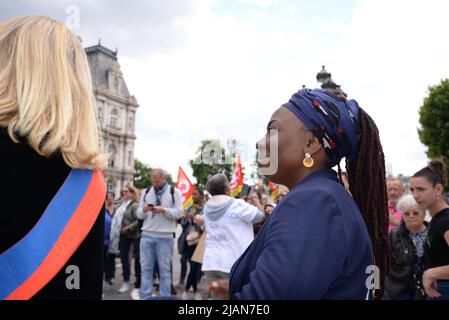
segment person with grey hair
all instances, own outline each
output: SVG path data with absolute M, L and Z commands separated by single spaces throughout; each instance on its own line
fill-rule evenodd
M 160 169 L 154 169 L 151 175 L 152 187 L 147 189 L 142 196 L 137 211 L 137 217 L 143 220 L 142 233 L 140 245 L 141 281 L 140 298 L 144 300 L 151 299 L 153 284 L 153 275 L 155 264 L 157 262 L 160 278 L 160 296 L 165 297 L 170 296 L 172 283 L 172 263 L 174 239 L 173 236 L 176 230 L 177 222 L 182 216 L 182 208 L 181 195 L 180 191 L 167 183 L 164 171 Z
M 394 258 L 392 263 L 390 272 L 385 283 L 385 299 L 394 300 L 416 300 L 425 299 L 426 297 L 422 283 L 422 277 L 425 269 L 424 244 L 427 234 L 427 222 L 424 221 L 425 211 L 417 204 L 412 195 L 408 194 L 398 200 L 397 207 L 403 214 L 403 218 L 399 227 L 390 233 L 390 245 Z
M 233 264 L 240 256 L 254 239 L 253 224 L 261 222 L 263 218 L 260 202 L 257 199 L 253 200 L 259 203 L 255 206 L 251 205 L 242 200 L 230 197 L 229 182 L 224 174 L 219 173 L 214 175 L 207 181 L 206 188 L 212 197 L 207 202 L 203 210 L 206 233 L 206 243 L 202 269 L 204 273 L 207 284 L 210 285 L 215 281 L 229 278 L 229 273 Z
M 402 183 L 399 179 L 395 178 L 390 178 L 386 180 L 387 190 L 388 203 L 389 217 L 389 223 L 388 232 L 390 232 L 399 226 L 401 222 L 402 216 L 402 212 L 397 208 L 397 203 L 404 193 L 404 187 Z

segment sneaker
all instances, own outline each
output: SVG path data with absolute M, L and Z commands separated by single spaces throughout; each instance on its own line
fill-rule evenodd
M 196 291 L 198 292 L 195 292 L 194 296 L 194 300 L 202 300 L 202 296 L 200 292 Z
M 124 282 L 121 286 L 118 291 L 119 293 L 123 293 L 129 290 L 130 288 L 129 282 Z
M 136 288 L 134 288 L 131 292 L 131 294 L 130 295 L 132 300 L 140 300 L 140 289 Z
M 182 294 L 181 298 L 183 299 L 181 300 L 189 300 L 188 295 L 188 294 L 185 290 Z

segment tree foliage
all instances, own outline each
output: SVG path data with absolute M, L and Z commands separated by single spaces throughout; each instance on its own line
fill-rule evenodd
M 419 137 L 422 143 L 426 145 L 428 148 L 427 154 L 429 158 L 439 158 L 444 161 L 446 165 L 449 165 L 449 79 L 444 79 L 437 85 L 428 87 L 429 93 L 419 110 L 421 128 L 418 131 Z
M 145 164 L 137 159 L 135 159 L 134 164 L 134 168 L 136 172 L 135 176 L 134 177 L 134 186 L 137 188 L 141 189 L 146 188 L 152 185 L 151 180 L 151 175 L 153 168 Z M 166 178 L 167 182 L 171 185 L 173 185 L 173 179 L 171 175 L 167 173 L 166 174 Z
M 219 140 L 202 140 L 200 146 L 197 150 L 195 158 L 189 161 L 189 163 L 193 171 L 193 175 L 197 181 L 197 186 L 198 186 L 204 189 L 208 178 L 214 174 L 221 172 L 224 173 L 230 180 L 234 167 L 237 141 L 233 139 L 227 141 L 227 146 L 225 147 L 221 144 Z

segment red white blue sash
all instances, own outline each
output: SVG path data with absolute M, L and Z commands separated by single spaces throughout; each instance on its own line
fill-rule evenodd
M 54 278 L 54 277 L 63 267 L 78 248 L 88 234 L 94 224 L 103 205 L 106 192 L 103 175 L 101 170 L 73 169 L 68 176 L 58 192 L 54 197 L 39 220 L 29 233 L 16 244 L 0 255 L 0 300 L 23 300 L 31 298 Z

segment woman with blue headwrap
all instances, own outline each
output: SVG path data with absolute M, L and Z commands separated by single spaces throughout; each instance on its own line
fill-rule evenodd
M 384 158 L 376 125 L 366 112 L 353 100 L 347 100 L 344 94 L 336 95 L 321 89 L 302 89 L 272 115 L 267 128 L 267 135 L 257 143 L 259 168 L 270 181 L 287 186 L 291 191 L 279 204 L 264 224 L 257 237 L 234 265 L 230 274 L 229 293 L 231 299 L 366 299 L 372 292 L 373 286 L 377 289 L 382 286 L 389 263 L 388 238 L 387 232 L 388 218 Z M 351 194 L 346 191 L 341 182 L 340 162 L 344 157 L 346 162 Z M 382 290 L 376 290 L 375 296 L 380 298 Z M 331 169 L 338 165 L 338 173 Z M 277 163 L 277 170 L 272 169 Z

